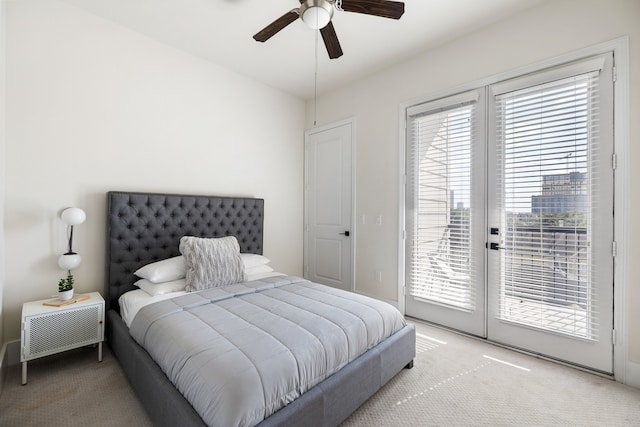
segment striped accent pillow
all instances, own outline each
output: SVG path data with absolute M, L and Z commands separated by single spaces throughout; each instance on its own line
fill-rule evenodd
M 240 255 L 240 248 L 236 237 L 232 236 L 221 238 L 202 238 L 191 236 L 183 236 L 180 241 L 179 249 L 184 257 L 186 268 L 186 291 L 191 292 L 216 287 L 220 287 L 245 281 L 244 267 Z

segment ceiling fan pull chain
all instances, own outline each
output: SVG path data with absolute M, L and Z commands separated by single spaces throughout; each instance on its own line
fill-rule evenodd
M 344 11 L 342 7 L 342 0 L 336 0 L 335 3 L 335 8 L 339 11 Z
M 321 31 L 317 30 L 315 32 L 315 62 L 314 69 L 315 67 L 314 74 L 314 126 L 318 125 L 317 124 L 317 93 L 318 71 L 318 52 L 319 38 L 318 36 Z

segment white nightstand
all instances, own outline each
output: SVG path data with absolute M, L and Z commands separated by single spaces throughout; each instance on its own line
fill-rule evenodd
M 104 329 L 105 301 L 97 291 L 82 295 L 89 295 L 88 299 L 59 307 L 46 306 L 42 304 L 53 300 L 49 299 L 23 303 L 22 314 L 21 349 L 22 375 L 22 384 L 27 384 L 27 361 L 68 350 L 98 343 L 98 362 L 102 361 L 102 343 L 104 339 Z

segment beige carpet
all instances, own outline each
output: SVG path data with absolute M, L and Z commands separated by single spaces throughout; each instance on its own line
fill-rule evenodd
M 414 369 L 403 371 L 347 420 L 342 427 L 368 426 L 640 426 L 640 391 L 588 373 L 514 352 L 417 322 L 417 355 Z M 109 350 L 105 347 L 104 362 L 96 363 L 96 349 L 86 348 L 34 361 L 29 364 L 29 384 L 20 386 L 20 365 L 9 370 L 0 400 L 0 426 L 150 426 L 149 421 Z
M 97 348 L 83 348 L 31 361 L 28 365 L 28 384 L 21 386 L 21 364 L 10 368 L 0 398 L 0 426 L 6 427 L 31 426 L 123 426 L 152 426 L 142 406 L 138 401 L 109 349 L 105 345 L 101 364 L 97 362 Z
M 414 369 L 404 370 L 343 423 L 343 427 L 366 426 L 640 426 L 640 390 L 629 387 L 595 375 L 505 349 L 471 338 L 416 322 L 417 332 L 417 354 Z

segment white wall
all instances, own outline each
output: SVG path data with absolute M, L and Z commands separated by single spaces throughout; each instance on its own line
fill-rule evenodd
M 5 68 L 6 46 L 5 40 L 6 18 L 6 2 L 0 2 L 0 165 L 5 165 L 5 148 L 6 144 L 5 131 L 5 97 L 6 93 L 5 86 Z M 4 226 L 0 226 L 0 367 L 2 364 L 2 353 L 1 349 L 4 342 L 4 330 L 3 325 L 4 301 L 3 294 L 5 278 L 5 249 Z M 0 168 L 0 225 L 4 224 L 5 174 L 5 167 Z M 0 372 L 0 383 L 1 385 L 2 374 Z
M 55 294 L 57 281 L 65 273 L 57 268 L 57 256 L 65 251 L 65 228 L 57 216 L 63 207 L 78 206 L 87 212 L 87 221 L 74 229 L 74 249 L 83 256 L 83 264 L 74 272 L 77 292 L 103 290 L 106 192 L 110 190 L 152 191 L 197 194 L 254 196 L 265 199 L 265 254 L 277 270 L 302 275 L 303 162 L 304 102 L 215 65 L 169 47 L 56 0 L 24 0 L 7 3 L 7 114 L 5 215 L 6 273 L 4 288 L 4 339 L 18 339 L 21 303 Z
M 630 117 L 636 116 L 640 110 L 640 94 L 638 78 L 640 74 L 640 2 L 636 0 L 554 0 L 540 5 L 492 26 L 417 56 L 413 60 L 397 65 L 318 99 L 318 126 L 351 117 L 356 117 L 358 128 L 357 150 L 355 159 L 357 184 L 356 217 L 363 215 L 369 219 L 381 214 L 385 220 L 380 228 L 370 220 L 364 225 L 357 225 L 356 289 L 360 292 L 371 294 L 390 300 L 398 300 L 397 284 L 399 174 L 398 170 L 399 106 L 409 100 L 440 93 L 524 66 L 627 35 L 630 41 Z M 640 258 L 640 230 L 637 221 L 631 221 L 629 233 L 629 286 L 627 343 L 632 370 L 640 366 L 640 348 L 640 264 L 632 261 Z M 640 122 L 631 119 L 629 165 L 640 164 L 640 151 L 637 144 L 640 133 Z M 640 188 L 630 186 L 630 218 L 640 217 Z M 313 104 L 307 103 L 307 129 L 313 127 Z M 630 170 L 630 183 L 640 182 L 640 167 Z M 374 269 L 382 271 L 383 284 L 372 281 Z

